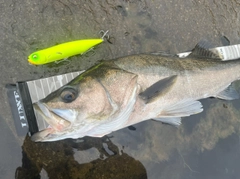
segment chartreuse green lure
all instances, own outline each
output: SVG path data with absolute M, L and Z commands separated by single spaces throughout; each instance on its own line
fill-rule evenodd
M 35 65 L 40 65 L 53 62 L 73 56 L 78 54 L 82 54 L 91 48 L 103 42 L 103 39 L 99 38 L 100 39 L 92 39 L 78 40 L 60 44 L 52 47 L 37 51 L 28 56 L 28 62 Z

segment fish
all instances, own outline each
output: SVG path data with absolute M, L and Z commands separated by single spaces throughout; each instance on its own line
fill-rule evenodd
M 28 56 L 28 61 L 30 64 L 37 65 L 41 65 L 49 63 L 58 61 L 76 55 L 85 53 L 87 51 L 93 47 L 103 42 L 104 41 L 103 38 L 98 38 L 100 39 L 89 39 L 77 40 L 60 44 L 44 49 L 34 52 Z
M 193 50 L 190 55 L 185 58 L 180 58 L 176 55 L 166 54 L 141 54 L 126 56 L 111 60 L 103 60 L 75 78 L 67 84 L 50 94 L 45 98 L 33 104 L 36 113 L 41 113 L 46 121 L 49 125 L 49 127 L 32 135 L 31 139 L 36 142 L 50 142 L 70 138 L 75 139 L 87 136 L 94 137 L 101 137 L 110 133 L 121 129 L 150 119 L 178 127 L 181 123 L 181 118 L 197 114 L 203 111 L 202 103 L 199 100 L 211 97 L 227 100 L 239 99 L 239 94 L 231 83 L 240 79 L 240 60 L 235 60 L 223 61 L 213 52 L 203 47 L 200 42 Z

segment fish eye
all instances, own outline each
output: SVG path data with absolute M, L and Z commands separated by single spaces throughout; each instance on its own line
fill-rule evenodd
M 77 91 L 75 89 L 71 88 L 66 88 L 62 90 L 60 96 L 63 102 L 68 103 L 72 102 L 73 101 L 77 98 Z

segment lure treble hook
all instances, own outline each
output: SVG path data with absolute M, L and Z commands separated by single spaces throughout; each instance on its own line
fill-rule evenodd
M 109 33 L 108 35 L 109 30 L 105 31 L 104 30 L 100 30 L 99 33 L 101 35 L 101 39 L 102 39 L 105 40 L 103 39 L 109 40 Z

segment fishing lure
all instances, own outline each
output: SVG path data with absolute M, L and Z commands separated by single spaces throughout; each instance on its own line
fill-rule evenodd
M 48 63 L 53 62 L 73 56 L 78 54 L 82 54 L 91 48 L 103 42 L 104 41 L 103 38 L 98 38 L 100 39 L 92 39 L 78 40 L 70 42 L 63 43 L 58 45 L 54 46 L 41 50 L 35 52 L 29 55 L 28 60 L 29 63 L 36 65 L 40 65 Z

